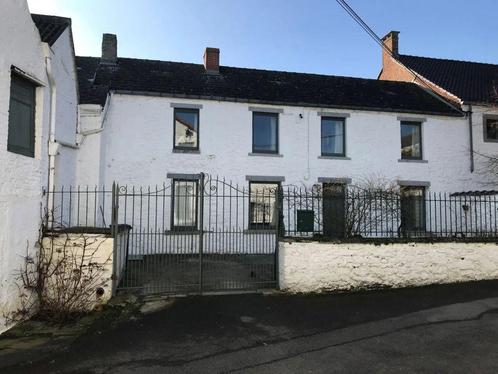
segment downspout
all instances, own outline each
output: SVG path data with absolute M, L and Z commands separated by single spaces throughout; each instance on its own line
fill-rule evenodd
M 51 50 L 48 44 L 44 42 L 44 54 L 46 71 L 49 83 L 50 97 L 49 122 L 48 156 L 49 160 L 48 173 L 48 181 L 47 208 L 49 216 L 49 224 L 53 223 L 53 213 L 51 210 L 53 206 L 53 193 L 55 177 L 55 157 L 58 151 L 58 145 L 55 141 L 56 102 L 56 83 L 53 74 L 52 65 Z
M 82 145 L 86 137 L 86 136 L 101 133 L 104 129 L 104 122 L 105 122 L 107 118 L 107 114 L 111 104 L 111 93 L 108 93 L 105 104 L 104 103 L 103 113 L 101 121 L 101 125 L 99 128 L 90 130 L 82 131 L 78 132 L 80 133 L 78 134 L 82 136 L 81 142 L 79 142 L 79 145 Z
M 470 155 L 469 153 L 470 165 L 470 172 L 473 173 L 474 171 L 474 159 L 473 138 L 473 133 L 472 112 L 472 106 L 473 105 L 469 104 L 467 113 L 468 117 L 469 135 L 469 149 Z

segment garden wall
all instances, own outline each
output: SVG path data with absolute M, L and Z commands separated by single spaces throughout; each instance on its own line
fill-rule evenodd
M 491 279 L 498 279 L 498 243 L 465 243 L 461 242 L 443 243 L 397 243 L 389 244 L 355 243 L 289 242 L 281 242 L 279 250 L 279 281 L 281 289 L 290 292 L 310 292 L 337 291 L 386 287 L 406 287 Z

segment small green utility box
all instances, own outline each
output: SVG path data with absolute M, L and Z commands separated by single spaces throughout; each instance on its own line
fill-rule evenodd
M 312 210 L 297 210 L 297 231 L 300 232 L 313 232 L 314 230 L 314 211 Z

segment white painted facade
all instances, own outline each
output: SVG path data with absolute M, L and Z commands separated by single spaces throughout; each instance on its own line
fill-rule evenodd
M 18 301 L 14 275 L 20 269 L 24 255 L 35 250 L 34 246 L 37 240 L 41 216 L 42 190 L 47 182 L 47 143 L 49 120 L 48 112 L 49 104 L 49 92 L 45 69 L 44 52 L 38 31 L 33 22 L 25 1 L 5 0 L 2 4 L 2 12 L 0 12 L 0 50 L 10 52 L 0 54 L 0 223 L 0 332 L 6 329 L 4 314 L 15 309 Z M 9 108 L 11 73 L 12 65 L 18 68 L 42 84 L 36 91 L 35 144 L 35 157 L 28 157 L 7 151 Z
M 489 166 L 490 157 L 496 158 L 498 155 L 498 142 L 494 142 L 486 141 L 484 134 L 485 130 L 485 116 L 498 116 L 498 107 L 491 105 L 472 105 L 470 109 L 469 105 L 464 105 L 466 111 L 467 110 L 472 109 L 472 123 L 473 139 L 474 155 L 475 173 L 478 175 L 489 175 Z M 491 179 L 489 184 L 487 184 L 486 189 L 497 189 L 498 181 L 498 176 L 494 175 Z
M 200 173 L 218 174 L 242 185 L 247 185 L 246 176 L 285 176 L 284 184 L 312 186 L 320 177 L 351 178 L 353 184 L 360 183 L 364 178 L 381 177 L 394 180 L 430 182 L 430 191 L 449 192 L 483 189 L 489 176 L 470 172 L 468 123 L 466 118 L 367 111 L 263 105 L 260 108 L 283 109 L 279 116 L 279 156 L 252 155 L 252 113 L 249 109 L 250 104 L 134 95 L 112 94 L 107 101 L 102 132 L 80 147 L 86 155 L 84 160 L 80 155 L 78 165 L 78 183 L 84 185 L 110 185 L 114 181 L 124 184 L 143 186 L 162 184 L 167 178 L 167 173 Z M 173 153 L 173 103 L 203 105 L 200 111 L 200 153 Z M 320 158 L 320 112 L 347 114 L 346 123 L 346 158 Z M 423 162 L 400 162 L 400 121 L 398 117 L 407 117 L 424 120 L 422 127 Z M 81 116 L 81 128 L 99 128 L 96 111 L 87 117 Z M 99 170 L 97 179 L 96 164 Z
M 281 242 L 279 252 L 279 280 L 281 289 L 290 292 L 309 292 L 340 291 L 386 287 L 396 288 L 492 279 L 498 279 L 498 246 L 494 243 L 413 243 L 403 244 L 399 243 L 376 245 L 371 243 L 345 244 L 310 242 Z
M 163 96 L 134 95 L 111 92 L 104 106 L 86 104 L 78 105 L 77 83 L 71 29 L 67 28 L 51 47 L 41 42 L 25 1 L 5 0 L 0 17 L 0 49 L 11 52 L 0 56 L 0 165 L 7 165 L 0 170 L 0 303 L 4 312 L 15 307 L 15 290 L 14 273 L 19 267 L 26 250 L 34 250 L 43 206 L 46 200 L 41 191 L 50 187 L 49 177 L 51 169 L 56 188 L 79 185 L 104 186 L 109 190 L 114 180 L 122 185 L 153 186 L 168 182 L 168 173 L 220 175 L 235 184 L 247 188 L 247 177 L 279 177 L 284 185 L 312 187 L 321 178 L 345 178 L 358 185 L 365 179 L 383 178 L 395 181 L 427 182 L 429 192 L 453 192 L 486 189 L 494 182 L 483 161 L 476 158 L 476 172 L 470 173 L 468 118 L 420 114 L 287 106 L 258 105 L 240 102 L 175 98 Z M 6 151 L 11 66 L 16 66 L 40 83 L 37 94 L 35 158 L 23 156 Z M 252 154 L 252 106 L 259 111 L 279 111 L 279 155 Z M 199 152 L 173 152 L 174 107 L 199 105 Z M 345 116 L 346 132 L 346 158 L 321 157 L 320 114 Z M 401 162 L 400 121 L 404 118 L 422 121 L 423 162 Z M 474 149 L 485 154 L 497 154 L 498 144 L 483 142 L 483 113 L 490 109 L 476 106 L 474 110 Z M 249 238 L 241 246 L 260 240 L 253 233 Z M 49 62 L 53 81 L 46 75 Z M 49 159 L 55 163 L 49 170 Z M 0 312 L 0 333 L 3 328 Z M 230 243 L 224 250 L 229 251 L 232 247 Z M 53 142 L 48 150 L 50 136 Z M 267 248 L 273 248 L 271 239 Z M 51 116 L 53 125 L 50 133 Z
M 75 166 L 77 151 L 77 134 L 78 117 L 77 113 L 78 109 L 78 92 L 77 79 L 71 28 L 66 28 L 51 48 L 51 53 L 55 86 L 56 103 L 55 126 L 55 141 L 57 145 L 57 153 L 55 157 L 55 178 L 54 185 L 71 185 L 75 183 L 76 177 L 76 170 Z
M 49 147 L 55 156 L 56 171 L 54 184 L 74 184 L 76 176 L 74 164 L 75 150 L 71 148 L 58 146 L 49 146 L 51 122 L 53 125 L 55 140 L 68 145 L 74 145 L 76 139 L 77 113 L 77 85 L 71 32 L 69 27 L 51 47 L 41 41 L 39 33 L 32 19 L 26 2 L 17 0 L 4 0 L 0 17 L 0 50 L 9 52 L 0 54 L 0 250 L 0 333 L 7 328 L 4 316 L 16 308 L 18 301 L 18 289 L 16 283 L 16 275 L 22 264 L 24 255 L 35 252 L 42 217 L 46 208 L 47 197 L 42 194 L 49 186 Z M 29 79 L 36 83 L 35 135 L 35 156 L 30 157 L 7 151 L 11 73 L 12 66 L 20 70 Z M 47 67 L 51 72 L 51 81 Z

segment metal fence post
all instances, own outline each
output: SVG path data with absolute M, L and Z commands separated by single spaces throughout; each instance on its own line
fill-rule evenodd
M 199 293 L 202 294 L 203 288 L 203 260 L 204 238 L 204 192 L 205 174 L 201 172 L 200 174 L 199 187 L 198 191 L 199 197 L 198 202 L 199 200 Z
M 119 186 L 113 181 L 112 190 L 112 196 L 111 201 L 112 205 L 111 214 L 111 235 L 113 239 L 113 254 L 112 287 L 112 293 L 113 297 L 116 294 L 117 284 L 119 277 L 117 273 L 118 271 L 118 220 L 119 198 Z
M 280 284 L 279 279 L 280 279 L 279 272 L 279 244 L 281 236 L 283 237 L 284 230 L 283 213 L 283 188 L 280 186 L 278 186 L 276 192 L 276 201 L 277 217 L 275 237 L 275 260 L 274 258 L 275 270 L 274 268 L 275 276 L 276 288 L 280 288 Z

